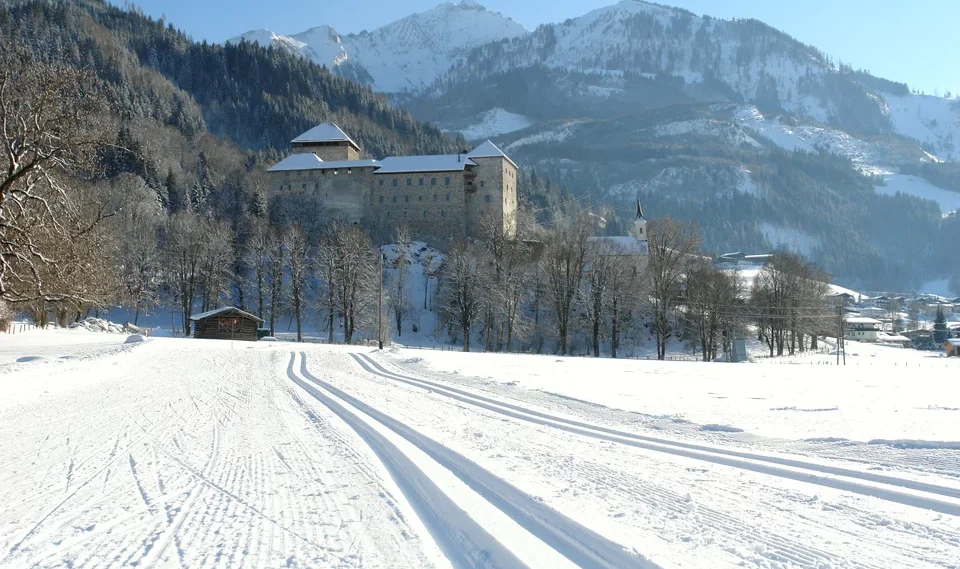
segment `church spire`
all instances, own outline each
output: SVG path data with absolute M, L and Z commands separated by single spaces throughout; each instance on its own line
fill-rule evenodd
M 639 220 L 644 219 L 645 221 L 645 216 L 644 216 L 641 203 L 639 197 L 637 200 L 636 208 L 637 206 L 636 212 L 636 216 L 635 220 Z

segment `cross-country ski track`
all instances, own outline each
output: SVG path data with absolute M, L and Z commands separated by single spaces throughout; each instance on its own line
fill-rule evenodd
M 585 436 L 651 450 L 695 459 L 852 492 L 952 515 L 960 516 L 960 501 L 952 500 L 960 497 L 960 487 L 951 487 L 792 459 L 707 446 L 636 434 L 564 418 L 475 394 L 456 388 L 390 371 L 365 354 L 350 354 L 360 366 L 372 374 L 423 389 L 516 419 L 552 427 Z M 886 486 L 900 487 L 917 491 L 912 493 L 900 491 Z
M 724 438 L 686 439 L 546 402 L 533 393 L 482 388 L 471 378 L 432 372 L 368 348 L 278 344 L 155 339 L 139 346 L 109 347 L 57 360 L 54 346 L 37 351 L 46 355 L 0 366 L 0 567 L 142 567 L 545 568 L 570 569 L 742 567 L 769 569 L 819 569 L 956 568 L 960 555 L 960 476 L 878 462 L 824 458 L 724 443 Z M 920 451 L 942 464 L 949 464 L 950 451 Z

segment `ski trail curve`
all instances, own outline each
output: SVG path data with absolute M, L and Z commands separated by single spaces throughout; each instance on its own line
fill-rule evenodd
M 660 569 L 657 565 L 598 534 L 544 504 L 456 452 L 440 444 L 341 390 L 315 377 L 306 370 L 306 353 L 301 353 L 300 375 L 316 386 L 320 387 L 366 414 L 415 446 L 452 473 L 478 494 L 529 532 L 582 569 Z M 313 389 L 310 394 L 317 394 L 319 390 Z
M 960 516 L 960 503 L 863 483 L 868 482 L 905 488 L 946 498 L 960 498 L 960 489 L 890 476 L 777 457 L 651 437 L 559 417 L 479 395 L 431 381 L 412 377 L 390 371 L 365 354 L 351 354 L 355 361 L 370 374 L 430 391 L 455 400 L 513 418 L 597 439 L 682 457 L 695 459 L 769 475 L 851 492 L 905 505 L 927 509 L 950 515 Z M 839 476 L 857 480 L 847 480 L 831 476 Z
M 301 353 L 304 381 L 295 371 L 296 354 L 292 352 L 287 372 L 289 378 L 340 418 L 363 439 L 384 465 L 409 501 L 444 553 L 458 569 L 531 569 L 471 518 L 405 455 L 392 443 L 358 417 L 309 382 L 325 388 L 356 406 L 358 402 L 347 399 L 317 379 L 305 374 L 305 355 Z

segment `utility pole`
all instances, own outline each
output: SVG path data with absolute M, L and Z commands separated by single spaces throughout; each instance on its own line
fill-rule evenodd
M 843 296 L 838 296 L 837 316 L 838 320 L 837 351 L 837 365 L 840 365 L 841 350 L 843 353 L 843 365 L 846 365 L 845 350 L 845 338 L 843 304 Z
M 382 244 L 378 249 L 379 280 L 378 297 L 378 342 L 379 350 L 383 351 L 383 326 L 382 322 L 383 310 L 383 259 Z

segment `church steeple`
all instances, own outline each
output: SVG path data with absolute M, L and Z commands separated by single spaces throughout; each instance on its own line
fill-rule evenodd
M 636 217 L 634 221 L 634 234 L 638 241 L 648 241 L 647 236 L 646 225 L 647 221 L 644 215 L 641 203 L 638 197 L 636 207 Z

